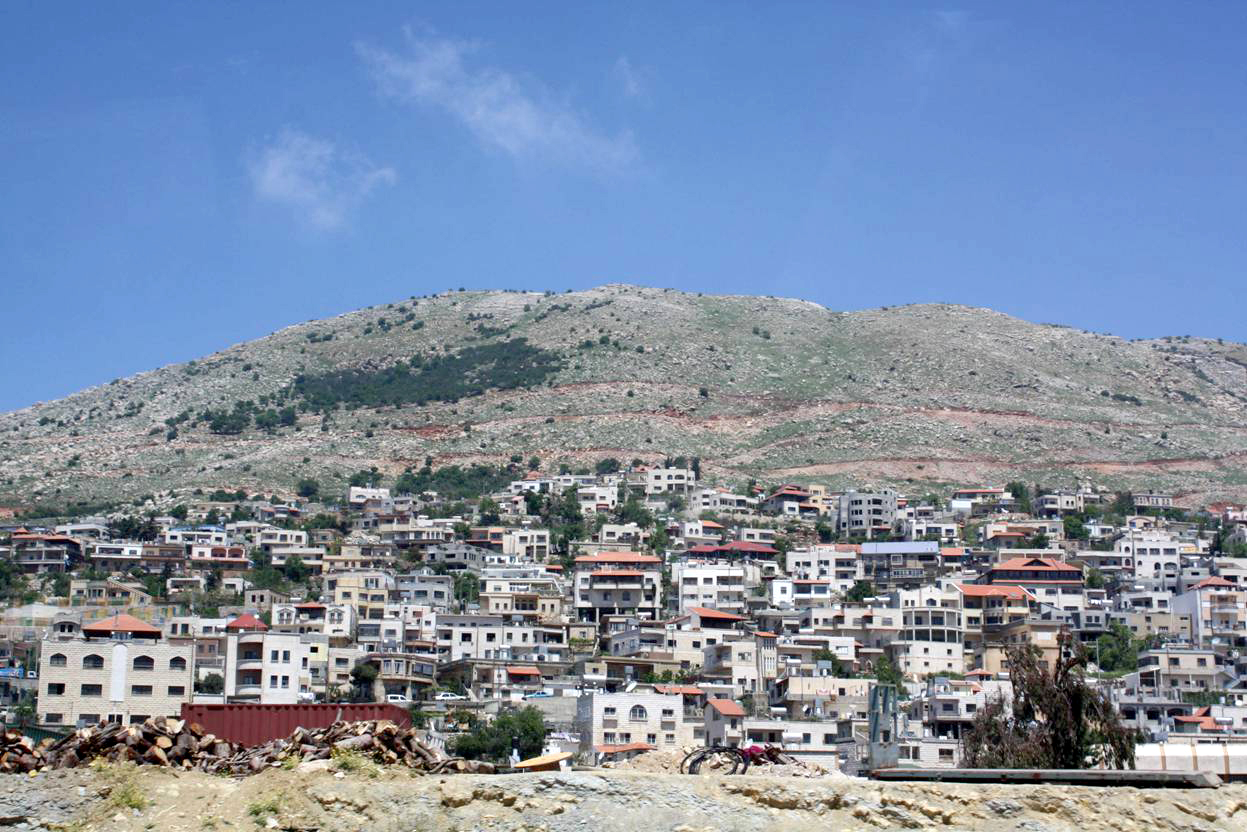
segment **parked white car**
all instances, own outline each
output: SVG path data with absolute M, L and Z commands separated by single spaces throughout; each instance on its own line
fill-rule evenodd
M 466 700 L 465 696 L 449 691 L 440 691 L 433 697 L 434 701 L 453 701 Z

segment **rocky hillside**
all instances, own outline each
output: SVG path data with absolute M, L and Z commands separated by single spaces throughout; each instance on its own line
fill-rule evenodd
M 857 779 L 785 780 L 762 777 L 702 777 L 598 771 L 505 775 L 412 776 L 404 771 L 337 772 L 303 765 L 294 770 L 269 769 L 257 776 L 237 780 L 198 773 L 109 765 L 70 771 L 51 771 L 36 776 L 0 775 L 0 810 L 7 825 L 28 830 L 76 829 L 115 832 L 273 829 L 329 832 L 490 830 L 517 832 L 631 832 L 635 829 L 731 832 L 877 829 L 1027 830 L 1034 832 L 1165 830 L 1176 832 L 1242 829 L 1247 810 L 1247 787 L 1237 784 L 1201 790 L 1072 787 L 1040 785 L 881 784 Z
M 0 505 L 63 505 L 186 488 L 289 492 L 302 476 L 336 488 L 350 472 L 374 465 L 390 476 L 433 458 L 435 466 L 539 457 L 544 468 L 587 464 L 601 457 L 660 459 L 664 454 L 699 456 L 711 477 L 827 482 L 835 486 L 895 483 L 910 491 L 1022 477 L 1056 487 L 1084 477 L 1109 486 L 1173 490 L 1191 503 L 1215 497 L 1247 497 L 1247 345 L 1180 337 L 1144 342 L 1024 321 L 985 309 L 932 304 L 841 313 L 804 301 L 767 297 L 713 296 L 619 285 L 563 294 L 469 291 L 408 299 L 294 326 L 186 364 L 172 365 L 0 416 Z

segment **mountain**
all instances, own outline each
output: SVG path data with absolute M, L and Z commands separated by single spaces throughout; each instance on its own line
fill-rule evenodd
M 540 457 L 544 471 L 604 458 L 657 460 L 667 455 L 700 456 L 707 477 L 825 482 L 833 486 L 893 483 L 914 494 L 958 484 L 1001 483 L 1016 477 L 1058 488 L 1085 478 L 1106 486 L 1173 491 L 1187 502 L 1247 496 L 1247 346 L 1186 336 L 1139 341 L 1020 320 L 988 309 L 926 304 L 840 313 L 806 301 L 768 297 L 705 295 L 609 284 L 579 293 L 463 291 L 401 301 L 294 326 L 186 364 L 172 365 L 0 416 L 0 505 L 47 506 L 125 499 L 170 488 L 290 492 L 301 477 L 336 489 L 351 472 L 374 465 L 389 478 L 432 457 L 436 466 Z

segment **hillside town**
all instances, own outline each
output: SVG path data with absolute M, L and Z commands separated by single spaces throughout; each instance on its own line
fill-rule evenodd
M 1169 493 L 1112 493 L 1086 481 L 1061 490 L 1016 482 L 913 495 L 880 486 L 837 492 L 815 483 L 716 483 L 702 478 L 698 460 L 675 457 L 650 465 L 602 458 L 593 469 L 544 471 L 539 460 L 515 459 L 507 482 L 472 469 L 407 472 L 388 484 L 376 469 L 361 471 L 334 493 L 309 479 L 266 495 L 222 490 L 156 494 L 99 515 L 63 519 L 11 517 L 0 528 L 0 587 L 6 600 L 0 637 L 0 692 L 7 720 L 52 735 L 103 722 L 136 724 L 195 703 L 383 703 L 402 707 L 435 742 L 519 707 L 539 709 L 550 747 L 590 764 L 627 764 L 642 755 L 716 744 L 777 746 L 796 759 L 854 775 L 867 763 L 873 689 L 895 690 L 894 742 L 903 765 L 950 768 L 962 762 L 964 733 L 988 704 L 1011 702 L 1009 647 L 1033 644 L 1049 667 L 1076 641 L 1091 657 L 1088 673 L 1143 744 L 1247 743 L 1247 509 L 1231 503 L 1184 507 Z

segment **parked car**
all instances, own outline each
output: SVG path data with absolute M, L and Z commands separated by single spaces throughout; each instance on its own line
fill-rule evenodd
M 451 701 L 466 700 L 465 696 L 449 691 L 440 691 L 433 697 L 434 701 Z
M 549 698 L 553 696 L 552 692 L 543 690 L 524 694 L 523 699 L 527 700 L 539 698 Z
M 406 696 L 401 694 L 386 694 L 386 702 L 391 704 L 404 705 L 410 705 L 413 701 Z

